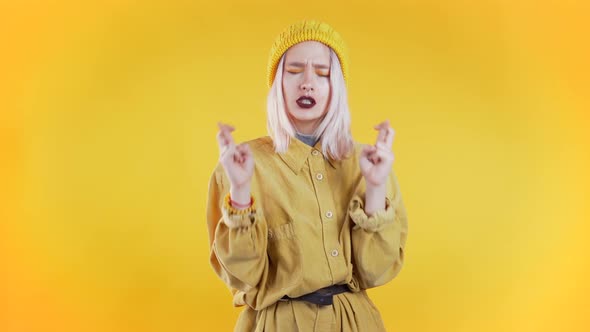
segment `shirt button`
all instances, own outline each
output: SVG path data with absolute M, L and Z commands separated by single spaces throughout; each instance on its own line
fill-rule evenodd
M 316 150 L 313 150 L 312 153 L 312 155 L 316 156 L 320 153 Z
M 331 211 L 327 211 L 326 213 L 326 217 L 328 218 L 332 218 L 333 214 Z
M 321 180 L 320 181 L 323 179 L 323 175 L 320 173 L 319 172 L 316 176 L 317 180 Z
M 338 256 L 339 253 L 338 250 L 334 249 L 333 251 L 332 249 L 331 255 L 334 257 Z

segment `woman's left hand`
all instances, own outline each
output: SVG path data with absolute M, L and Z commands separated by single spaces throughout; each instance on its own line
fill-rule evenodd
M 391 170 L 394 159 L 394 155 L 392 150 L 392 146 L 394 135 L 394 130 L 390 127 L 389 120 L 387 120 L 380 123 L 374 127 L 378 132 L 378 136 L 375 145 L 365 145 L 361 151 L 360 160 L 360 167 L 362 174 L 365 179 L 367 186 L 372 186 L 376 187 L 380 186 L 384 186 Z

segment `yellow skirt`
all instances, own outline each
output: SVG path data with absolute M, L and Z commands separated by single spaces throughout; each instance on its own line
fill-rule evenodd
M 297 332 L 301 331 L 308 332 L 375 332 L 386 331 L 379 312 L 364 290 L 356 293 L 346 292 L 334 296 L 332 305 L 322 306 L 303 301 L 280 301 L 260 311 L 256 311 L 249 307 L 245 308 L 239 316 L 234 332 Z

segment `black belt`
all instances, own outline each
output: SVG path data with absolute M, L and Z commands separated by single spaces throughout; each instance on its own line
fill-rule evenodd
M 292 300 L 305 301 L 316 304 L 321 305 L 333 305 L 333 296 L 342 293 L 351 291 L 350 290 L 347 285 L 332 285 L 304 295 L 294 298 L 289 297 L 285 295 L 280 301 L 287 301 Z

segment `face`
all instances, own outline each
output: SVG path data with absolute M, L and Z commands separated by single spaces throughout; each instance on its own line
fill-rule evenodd
M 299 133 L 312 134 L 327 112 L 331 94 L 330 79 L 330 50 L 328 46 L 316 41 L 305 41 L 292 46 L 285 54 L 282 85 L 283 93 L 288 114 Z

